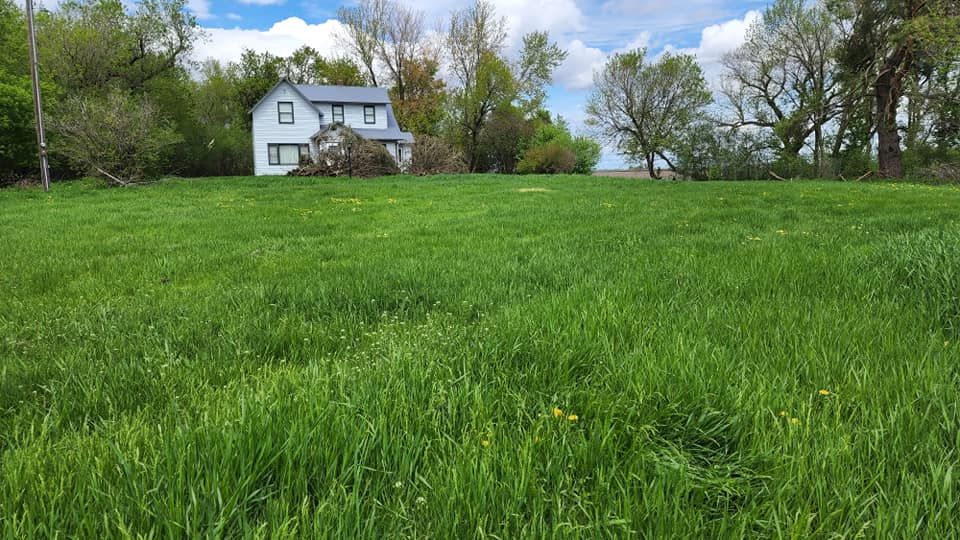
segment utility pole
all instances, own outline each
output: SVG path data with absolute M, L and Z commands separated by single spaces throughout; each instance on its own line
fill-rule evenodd
M 41 177 L 44 191 L 49 191 L 50 181 L 42 108 L 41 93 L 39 82 L 38 66 L 34 20 L 33 0 L 25 0 L 28 32 L 31 74 L 36 124 L 37 138 Z

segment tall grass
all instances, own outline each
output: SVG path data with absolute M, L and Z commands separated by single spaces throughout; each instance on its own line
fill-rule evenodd
M 254 178 L 169 182 L 141 189 L 111 190 L 80 184 L 56 186 L 50 196 L 34 190 L 0 190 L 0 529 L 4 536 L 157 537 L 623 537 L 950 537 L 960 535 L 957 472 L 960 427 L 957 328 L 960 190 L 894 184 L 686 184 L 587 178 L 470 176 L 366 181 Z

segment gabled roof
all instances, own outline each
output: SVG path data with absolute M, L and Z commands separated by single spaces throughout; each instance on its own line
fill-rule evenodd
M 387 104 L 390 100 L 386 89 L 378 87 L 338 86 L 293 85 L 308 101 L 317 102 L 348 103 Z
M 293 88 L 300 96 L 302 98 L 306 101 L 312 103 L 310 99 L 306 96 L 303 93 L 298 87 L 298 85 L 295 85 L 289 82 L 289 80 L 284 77 L 279 80 L 269 91 L 265 93 L 263 97 L 254 105 L 250 109 L 247 114 L 250 114 L 278 87 L 283 84 L 287 84 Z

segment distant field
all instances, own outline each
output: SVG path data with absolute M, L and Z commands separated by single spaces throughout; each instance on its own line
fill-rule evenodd
M 640 182 L 611 178 L 473 176 L 363 180 L 247 178 L 168 182 L 136 189 L 104 189 L 81 183 L 56 185 L 49 195 L 34 189 L 0 192 L 0 537 L 480 537 L 836 537 L 947 538 L 960 536 L 960 189 L 893 184 Z

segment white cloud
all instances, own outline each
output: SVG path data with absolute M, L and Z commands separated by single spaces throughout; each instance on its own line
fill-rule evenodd
M 192 12 L 197 19 L 202 20 L 210 19 L 214 17 L 210 11 L 210 0 L 189 0 L 187 6 L 190 12 Z
M 598 48 L 589 47 L 579 40 L 574 40 L 565 46 L 569 56 L 559 67 L 555 73 L 554 82 L 568 89 L 584 89 L 592 86 L 594 72 L 602 68 L 606 60 L 606 54 Z
M 696 57 L 703 70 L 708 83 L 714 88 L 718 88 L 722 70 L 721 60 L 724 54 L 734 50 L 745 42 L 747 30 L 761 18 L 762 14 L 758 11 L 750 11 L 741 18 L 735 19 L 705 27 L 701 33 L 701 38 L 697 47 L 678 49 L 669 45 L 664 48 L 665 51 L 678 52 L 692 54 Z
M 584 28 L 584 15 L 580 9 L 573 0 L 494 0 L 496 12 L 507 19 L 508 39 L 512 46 L 519 46 L 521 35 L 536 30 L 547 30 L 553 39 L 566 33 L 579 31 Z
M 651 39 L 651 35 L 649 31 L 643 31 L 635 37 L 635 38 L 622 48 L 617 49 L 617 52 L 623 52 L 632 51 L 638 49 L 644 49 L 650 46 Z
M 283 4 L 285 0 L 239 0 L 241 4 L 254 5 L 265 6 L 274 5 L 278 5 Z
M 243 19 L 243 17 L 235 13 L 227 13 L 225 16 L 227 19 L 235 21 L 239 21 Z
M 267 30 L 215 28 L 203 28 L 208 35 L 207 40 L 197 45 L 194 55 L 195 60 L 203 60 L 213 58 L 223 61 L 239 61 L 243 48 L 247 48 L 280 56 L 288 55 L 301 46 L 308 45 L 316 49 L 324 56 L 342 56 L 343 52 L 338 40 L 343 27 L 339 21 L 333 19 L 317 24 L 309 24 L 297 17 L 291 17 L 276 23 Z

